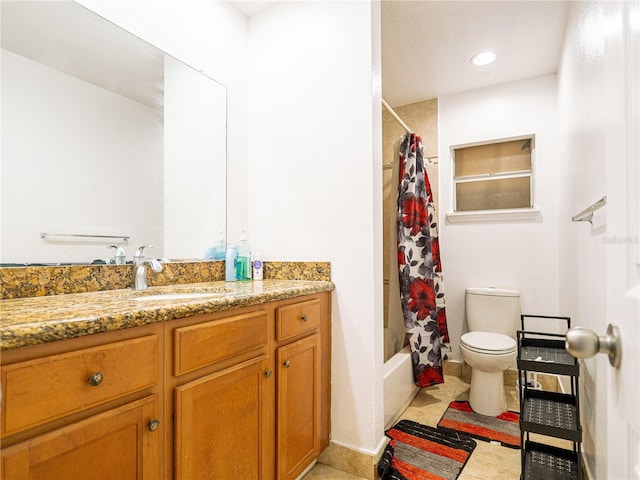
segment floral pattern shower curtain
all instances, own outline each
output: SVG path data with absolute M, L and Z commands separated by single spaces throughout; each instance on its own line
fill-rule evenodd
M 399 157 L 400 164 L 398 198 L 398 259 L 401 300 L 406 332 L 411 349 L 415 383 L 419 388 L 443 383 L 443 360 L 450 348 L 445 309 L 443 280 L 437 229 L 437 221 L 429 179 L 424 167 L 421 138 L 413 133 L 407 134 L 401 145 Z

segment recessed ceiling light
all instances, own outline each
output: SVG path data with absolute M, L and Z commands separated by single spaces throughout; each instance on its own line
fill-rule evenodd
M 487 65 L 492 63 L 496 60 L 497 54 L 492 51 L 484 51 L 486 52 L 481 52 L 475 55 L 470 59 L 471 63 L 478 66 L 482 66 Z

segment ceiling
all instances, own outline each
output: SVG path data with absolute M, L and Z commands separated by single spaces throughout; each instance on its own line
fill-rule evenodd
M 382 83 L 383 97 L 392 106 L 404 105 L 441 96 L 548 74 L 556 73 L 559 63 L 570 2 L 558 0 L 465 1 L 457 0 L 383 0 L 381 4 L 382 22 Z M 255 15 L 279 2 L 238 0 L 231 2 L 248 16 Z M 470 63 L 471 56 L 485 49 L 491 49 L 499 53 L 496 63 L 478 68 Z
M 382 97 L 392 106 L 398 106 L 446 95 L 557 72 L 570 1 L 532 1 L 520 0 L 505 1 L 417 0 L 383 0 L 381 4 L 382 22 Z M 49 5 L 59 8 L 61 2 L 16 2 L 2 1 L 2 43 L 4 48 L 9 48 L 8 37 L 27 39 L 24 44 L 33 44 L 33 38 L 40 38 L 50 46 L 65 38 L 65 51 L 87 49 L 86 40 L 78 41 L 69 36 L 74 31 L 68 26 L 75 21 L 75 11 L 70 7 L 54 17 Z M 133 59 L 124 69 L 128 72 L 149 71 L 151 76 L 136 84 L 156 84 L 160 76 L 157 66 L 149 69 L 147 64 L 130 55 L 134 50 L 123 41 L 116 43 L 112 57 Z M 247 16 L 252 16 L 279 3 L 278 1 L 252 1 L 239 0 L 231 2 Z M 498 54 L 497 62 L 488 66 L 476 67 L 469 62 L 470 56 L 484 49 L 494 49 Z M 40 21 L 36 31 L 43 32 L 45 26 L 54 26 L 46 36 L 36 34 L 22 23 L 23 18 Z M 76 62 L 76 67 L 87 70 L 92 62 Z M 21 18 L 15 17 L 11 7 L 20 6 Z M 113 75 L 105 75 L 100 71 L 95 76 L 113 79 Z M 154 54 L 144 52 L 151 63 Z M 117 62 L 106 62 L 113 70 Z M 152 103 L 154 99 L 146 99 L 146 103 Z M 83 10 L 70 2 L 75 9 Z
M 382 2 L 382 97 L 392 106 L 404 105 L 441 96 L 548 74 L 556 73 L 559 64 L 568 14 L 569 1 L 409 1 L 389 0 Z M 497 60 L 491 65 L 479 67 L 470 64 L 470 57 L 488 48 L 498 53 Z

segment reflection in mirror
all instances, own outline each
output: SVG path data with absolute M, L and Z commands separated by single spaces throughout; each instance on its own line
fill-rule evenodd
M 72 1 L 1 1 L 2 138 L 0 263 L 90 263 L 96 259 L 109 260 L 117 249 L 106 248 L 114 243 L 124 249 L 129 261 L 138 245 L 153 244 L 149 256 L 169 258 L 199 258 L 226 228 L 226 87 Z

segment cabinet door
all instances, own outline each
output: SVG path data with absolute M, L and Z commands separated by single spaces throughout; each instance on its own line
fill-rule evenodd
M 56 479 L 75 480 L 111 480 L 160 479 L 161 465 L 159 424 L 151 423 L 159 418 L 158 399 L 153 395 L 23 442 L 2 450 L 2 464 L 1 477 L 8 479 L 21 479 L 42 480 Z
M 278 380 L 277 409 L 277 461 L 278 479 L 283 480 L 295 479 L 319 454 L 320 434 L 320 373 L 320 336 L 315 334 L 290 344 L 279 348 L 276 355 Z
M 175 442 L 176 454 L 175 477 L 180 480 L 203 479 L 273 479 L 273 421 L 272 378 L 267 356 L 265 355 L 177 387 L 175 394 Z

